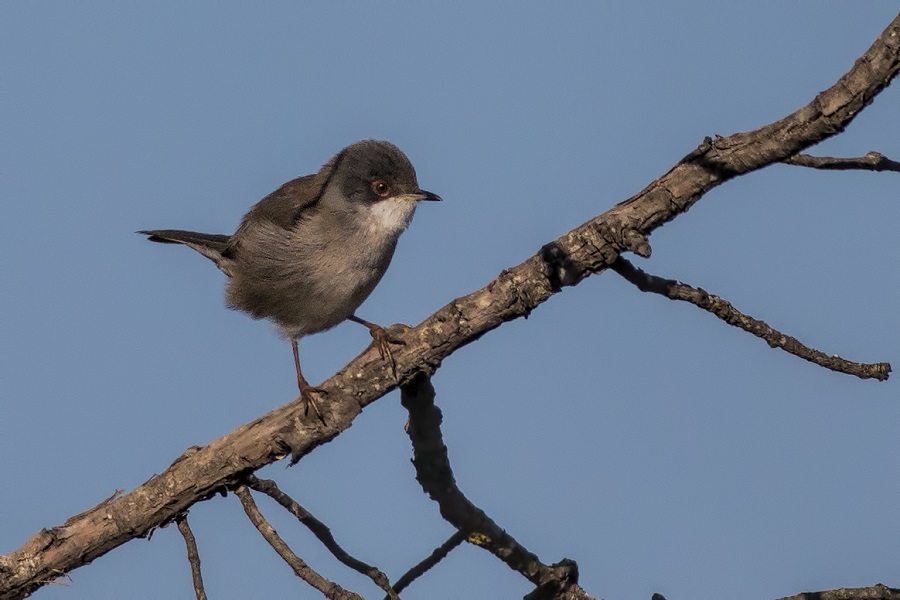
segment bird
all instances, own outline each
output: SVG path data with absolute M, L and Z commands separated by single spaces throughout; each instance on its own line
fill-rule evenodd
M 252 206 L 231 236 L 172 229 L 140 230 L 150 241 L 186 245 L 212 261 L 228 277 L 225 294 L 227 307 L 244 312 L 255 319 L 269 319 L 291 344 L 300 398 L 324 421 L 315 398 L 323 392 L 307 383 L 300 366 L 298 340 L 305 336 L 326 331 L 347 320 L 363 324 L 395 368 L 388 344 L 392 340 L 385 329 L 354 314 L 383 277 L 392 259 L 399 236 L 406 230 L 420 201 L 441 201 L 440 195 L 420 189 L 414 167 L 404 153 L 389 141 L 363 140 L 346 147 L 325 163 L 316 173 L 292 179 Z

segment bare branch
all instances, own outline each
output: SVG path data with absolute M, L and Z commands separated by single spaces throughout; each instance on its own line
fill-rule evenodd
M 737 176 L 780 162 L 844 130 L 900 72 L 900 19 L 899 15 L 840 79 L 805 106 L 783 119 L 755 130 L 704 141 L 702 145 L 635 196 L 558 238 L 526 261 L 503 272 L 483 288 L 455 300 L 400 337 L 406 343 L 394 352 L 396 374 L 372 347 L 318 387 L 327 393 L 327 426 L 304 414 L 302 402 L 285 405 L 180 458 L 162 473 L 104 507 L 90 510 L 60 526 L 38 532 L 17 550 L 0 559 L 0 600 L 23 597 L 55 578 L 92 561 L 129 540 L 144 536 L 200 501 L 239 483 L 243 476 L 292 453 L 294 462 L 346 429 L 364 407 L 422 372 L 431 373 L 452 353 L 508 321 L 525 316 L 565 286 L 576 284 L 588 275 L 601 272 L 625 249 L 647 256 L 651 250 L 646 241 L 651 232 L 688 210 L 708 191 Z
M 799 154 L 789 157 L 782 162 L 793 165 L 826 170 L 850 170 L 887 171 L 900 172 L 900 162 L 894 161 L 877 152 L 870 152 L 862 157 L 847 158 L 829 157 L 819 157 L 806 154 Z
M 186 546 L 188 559 L 190 564 L 195 594 L 197 600 L 207 600 L 207 596 L 204 588 L 200 566 L 200 559 L 195 537 L 188 523 L 186 514 L 181 514 L 176 519 L 177 527 L 184 539 Z
M 438 563 L 467 538 L 462 532 L 457 531 L 446 540 L 442 545 L 437 548 L 427 557 L 411 568 L 402 576 L 397 581 L 393 588 L 394 592 L 398 593 L 407 587 L 416 579 L 425 573 Z M 384 599 L 388 600 L 389 596 Z
M 347 590 L 323 577 L 310 567 L 298 556 L 292 551 L 271 525 L 262 515 L 246 486 L 240 485 L 233 489 L 250 520 L 269 544 L 294 571 L 297 576 L 322 593 L 325 597 L 335 600 L 363 600 L 361 596 Z
M 265 479 L 260 479 L 253 475 L 247 477 L 246 486 L 269 496 L 292 514 L 315 535 L 332 554 L 342 563 L 352 569 L 372 579 L 380 588 L 388 593 L 388 597 L 392 600 L 398 600 L 398 597 L 392 588 L 386 575 L 378 569 L 349 555 L 335 540 L 329 528 L 315 517 L 291 497 L 280 489 L 274 481 Z
M 764 340 L 773 348 L 778 348 L 820 366 L 835 371 L 856 376 L 862 379 L 872 378 L 882 381 L 887 379 L 891 370 L 890 364 L 885 362 L 869 364 L 849 361 L 835 355 L 827 355 L 803 344 L 795 338 L 784 334 L 772 328 L 764 322 L 746 315 L 735 308 L 727 301 L 702 289 L 693 287 L 671 279 L 666 279 L 646 273 L 621 256 L 609 267 L 644 292 L 651 292 L 665 296 L 671 299 L 689 302 L 709 312 L 730 325 L 740 328 Z
M 864 588 L 845 588 L 834 590 L 819 592 L 804 593 L 793 596 L 780 599 L 781 600 L 900 600 L 900 590 L 887 587 L 881 584 L 877 584 L 873 586 Z
M 457 487 L 450 465 L 447 449 L 443 442 L 440 426 L 442 415 L 434 403 L 434 389 L 428 376 L 420 374 L 401 388 L 401 403 L 409 412 L 408 433 L 414 449 L 413 464 L 416 470 L 416 478 L 427 494 L 438 503 L 441 516 L 465 535 L 467 541 L 492 553 L 537 586 L 544 589 L 565 590 L 577 586 L 577 568 L 571 560 L 555 565 L 545 565 L 469 500 Z M 591 598 L 586 593 L 583 598 Z

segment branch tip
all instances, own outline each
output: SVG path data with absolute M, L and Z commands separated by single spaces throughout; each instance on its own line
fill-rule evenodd
M 779 348 L 802 359 L 830 370 L 855 376 L 862 379 L 874 379 L 881 381 L 888 379 L 891 368 L 890 363 L 860 363 L 847 360 L 836 355 L 829 355 L 805 345 L 795 338 L 779 332 L 764 322 L 749 316 L 736 309 L 730 302 L 718 296 L 710 294 L 701 288 L 695 288 L 675 280 L 662 278 L 645 272 L 621 256 L 609 267 L 643 292 L 650 292 L 665 296 L 670 299 L 688 302 L 712 314 L 726 323 L 748 332 L 762 339 L 772 348 Z
M 900 162 L 892 160 L 878 152 L 872 151 L 861 157 L 842 158 L 838 157 L 820 157 L 807 154 L 796 154 L 781 161 L 786 164 L 824 170 L 861 170 L 879 172 L 900 172 Z

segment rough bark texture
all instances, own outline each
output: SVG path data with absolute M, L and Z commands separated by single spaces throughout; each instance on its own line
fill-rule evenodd
M 887 587 L 881 584 L 877 584 L 873 586 L 864 588 L 843 588 L 834 590 L 819 592 L 808 592 L 781 599 L 782 600 L 900 600 L 900 590 Z
M 643 191 L 552 242 L 523 263 L 505 271 L 481 289 L 453 301 L 403 336 L 406 345 L 394 354 L 399 382 L 410 380 L 418 372 L 432 373 L 448 355 L 504 323 L 528 314 L 564 286 L 574 285 L 588 275 L 604 270 L 623 250 L 649 256 L 648 234 L 686 210 L 711 189 L 736 176 L 779 162 L 843 130 L 866 105 L 891 81 L 900 67 L 900 17 L 896 18 L 846 74 L 807 105 L 787 117 L 756 130 L 707 140 Z M 284 405 L 205 446 L 190 448 L 167 469 L 131 492 L 73 517 L 61 525 L 40 531 L 17 550 L 0 558 L 0 598 L 19 598 L 132 539 L 148 535 L 153 529 L 170 522 L 194 504 L 239 483 L 242 476 L 292 453 L 295 461 L 348 428 L 364 407 L 399 385 L 389 366 L 372 347 L 320 386 L 328 393 L 321 409 L 329 425 L 323 426 L 313 415 L 304 417 L 302 404 Z

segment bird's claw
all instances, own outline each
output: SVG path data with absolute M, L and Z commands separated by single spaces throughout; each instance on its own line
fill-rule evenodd
M 379 326 L 370 328 L 370 333 L 373 339 L 373 344 L 378 348 L 380 357 L 389 362 L 392 374 L 395 379 L 397 378 L 396 362 L 391 349 L 391 344 L 400 345 L 406 345 L 406 342 L 399 336 L 412 329 L 408 326 L 403 324 L 395 324 L 386 329 Z
M 323 425 L 327 424 L 319 408 L 316 400 L 316 396 L 322 396 L 327 395 L 326 391 L 320 388 L 312 387 L 304 387 L 301 391 L 298 401 L 304 402 L 304 416 L 308 416 L 310 405 L 312 407 L 317 417 L 322 423 Z

